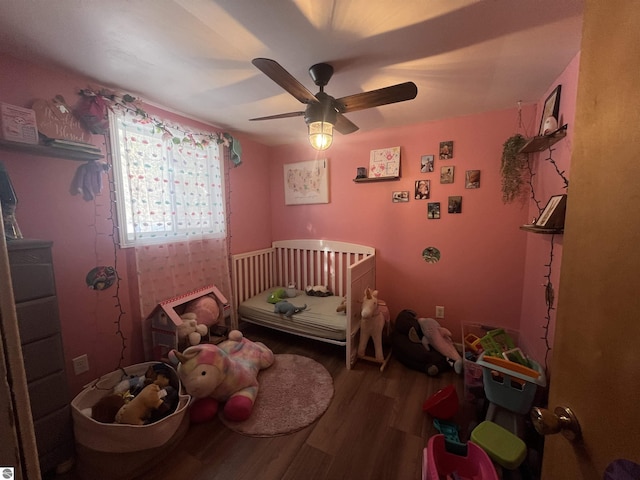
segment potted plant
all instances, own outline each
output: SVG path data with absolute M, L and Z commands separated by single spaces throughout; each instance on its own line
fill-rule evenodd
M 521 153 L 520 150 L 527 141 L 521 134 L 516 134 L 505 141 L 503 145 L 503 150 L 501 168 L 503 203 L 510 203 L 517 199 L 522 197 L 525 192 L 525 186 L 528 182 L 529 178 L 529 173 L 526 153 Z

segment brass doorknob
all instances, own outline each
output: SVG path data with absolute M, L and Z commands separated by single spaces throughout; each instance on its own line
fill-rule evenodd
M 541 435 L 546 435 L 560 433 L 571 441 L 578 441 L 581 437 L 581 429 L 578 421 L 575 415 L 569 407 L 556 407 L 554 412 L 538 407 L 534 407 L 531 411 L 530 416 L 536 431 Z

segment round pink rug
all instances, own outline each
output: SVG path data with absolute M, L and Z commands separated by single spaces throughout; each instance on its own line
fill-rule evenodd
M 289 434 L 308 426 L 321 416 L 329 406 L 334 393 L 332 377 L 323 365 L 308 357 L 291 354 L 276 354 L 274 364 L 267 369 L 260 372 L 258 378 L 260 387 L 251 417 L 244 422 L 233 422 L 224 418 L 221 409 L 219 418 L 229 428 L 244 435 L 258 437 L 268 437 Z

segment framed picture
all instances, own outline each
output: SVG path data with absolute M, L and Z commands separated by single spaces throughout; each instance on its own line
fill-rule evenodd
M 368 171 L 369 178 L 392 177 L 400 177 L 400 147 L 391 147 L 386 149 L 372 150 L 370 154 L 369 173 Z
M 426 173 L 433 172 L 434 170 L 434 155 L 423 155 L 421 158 L 421 163 L 420 172 L 422 173 Z
M 427 218 L 430 219 L 439 219 L 440 217 L 440 202 L 430 202 L 429 204 L 428 202 L 427 213 Z
M 284 178 L 285 200 L 286 205 L 314 204 L 329 203 L 328 159 L 319 159 L 317 160 L 307 161 L 284 165 Z
M 480 170 L 467 170 L 465 173 L 465 188 L 470 189 L 480 188 Z
M 409 200 L 409 191 L 396 191 L 392 192 L 392 202 L 395 203 L 399 203 L 408 202 Z
M 440 179 L 440 183 L 443 184 L 450 184 L 454 182 L 454 170 L 455 170 L 454 166 L 443 166 L 442 168 L 441 166 Z
M 536 227 L 557 228 L 564 226 L 564 217 L 566 206 L 566 194 L 559 195 L 556 195 L 551 197 L 535 224 Z
M 443 160 L 453 158 L 453 141 L 443 141 L 445 142 L 440 142 L 439 154 L 439 158 Z
M 449 196 L 448 199 L 448 213 L 453 214 L 461 213 L 462 211 L 462 196 Z
M 419 179 L 415 181 L 415 189 L 414 198 L 417 200 L 430 199 L 430 180 Z
M 538 135 L 544 135 L 544 127 L 545 121 L 549 116 L 553 116 L 559 123 L 559 109 L 561 90 L 561 85 L 558 85 L 546 99 L 544 105 L 542 112 L 541 120 Z

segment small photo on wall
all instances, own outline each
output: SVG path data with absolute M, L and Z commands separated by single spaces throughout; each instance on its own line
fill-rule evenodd
M 409 200 L 409 191 L 396 191 L 392 192 L 392 201 L 393 203 L 397 203 L 408 202 Z
M 439 154 L 439 158 L 442 160 L 450 159 L 453 158 L 453 152 L 454 154 L 453 145 L 453 141 L 443 141 L 445 142 L 440 142 Z
M 440 177 L 440 183 L 443 184 L 450 184 L 454 182 L 454 166 L 443 166 L 442 168 L 441 166 Z
M 430 180 L 415 180 L 415 193 L 414 198 L 417 200 L 430 199 Z
M 420 172 L 422 173 L 426 173 L 433 172 L 434 170 L 434 155 L 423 155 L 421 158 L 421 165 Z
M 430 202 L 429 204 L 428 202 L 427 213 L 427 218 L 430 219 L 439 219 L 440 217 L 440 202 Z
M 480 170 L 467 170 L 465 173 L 465 188 L 470 189 L 480 188 Z
M 448 213 L 453 214 L 462 212 L 462 196 L 449 196 L 448 199 Z

